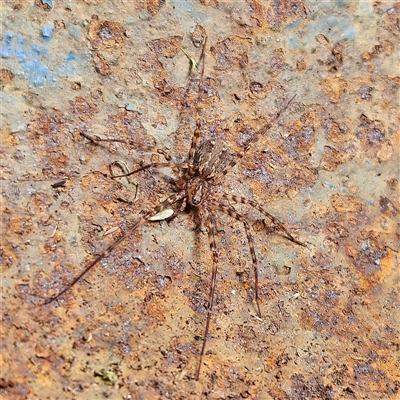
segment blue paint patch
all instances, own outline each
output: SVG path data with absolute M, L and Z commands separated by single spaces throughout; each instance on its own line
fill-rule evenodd
M 342 31 L 342 38 L 346 40 L 355 40 L 356 36 L 356 33 L 353 27 L 352 26 L 348 26 L 347 28 Z
M 68 53 L 66 60 L 67 62 L 70 61 L 76 61 L 76 57 L 74 52 L 72 51 Z
M 326 19 L 326 21 L 327 25 L 332 28 L 333 27 L 338 25 L 338 18 L 335 16 L 331 16 Z
M 57 71 L 57 75 L 66 77 L 71 78 L 75 75 L 81 76 L 83 74 L 80 70 L 81 66 L 83 63 L 82 57 L 76 56 L 75 52 L 71 51 L 66 55 L 66 56 L 62 65 Z
M 336 0 L 336 2 L 337 6 L 342 8 L 348 6 L 350 2 L 350 0 Z
M 323 185 L 331 189 L 335 189 L 335 186 L 330 183 L 327 181 L 323 181 Z
M 297 36 L 291 36 L 293 37 L 289 37 L 287 42 L 289 46 L 293 49 L 295 49 L 299 48 L 302 44 L 300 40 Z
M 1 57 L 6 59 L 10 57 L 10 53 L 7 48 L 2 47 L 1 49 L 0 47 L 0 55 Z
M 76 26 L 72 25 L 68 30 L 69 35 L 76 40 L 80 40 L 82 37 L 82 33 L 80 28 Z
M 135 111 L 136 109 L 135 105 L 130 103 L 126 105 L 125 108 L 128 111 Z M 161 135 L 161 132 L 157 131 L 158 132 L 156 133 Z
M 5 39 L 6 45 L 10 45 L 12 41 L 13 35 L 12 33 L 8 31 L 8 32 L 5 33 Z
M 48 67 L 41 63 L 40 61 L 35 60 L 31 62 L 26 64 L 26 65 L 30 72 L 31 78 L 32 81 L 35 87 L 43 85 L 49 74 L 49 70 Z
M 42 29 L 42 37 L 47 41 L 49 41 L 52 36 L 53 32 L 53 26 L 49 24 L 46 24 Z
M 341 16 L 340 17 L 329 15 L 322 15 L 316 20 L 312 20 L 307 24 L 308 29 L 306 37 L 302 38 L 303 47 L 307 49 L 312 49 L 315 44 L 315 36 L 318 34 L 323 34 L 333 43 L 337 41 L 344 40 L 351 41 L 356 39 L 357 32 L 354 27 L 354 19 Z
M 0 44 L 0 56 L 8 61 L 2 63 L 15 74 L 28 81 L 28 85 L 37 87 L 44 86 L 55 87 L 64 77 L 70 79 L 75 75 L 80 76 L 82 75 L 80 68 L 83 63 L 87 64 L 88 60 L 82 57 L 79 57 L 72 51 L 59 56 L 56 58 L 47 46 L 47 40 L 42 44 L 38 44 L 34 42 L 25 40 L 25 38 L 11 32 L 6 32 Z M 53 29 L 50 25 L 42 28 L 42 36 L 49 35 L 47 38 L 51 37 Z
M 47 5 L 49 8 L 53 8 L 53 5 L 52 0 L 42 0 L 43 5 Z
M 299 19 L 293 22 L 288 25 L 287 26 L 285 29 L 288 28 L 290 29 L 299 27 L 301 22 L 301 21 L 300 17 Z

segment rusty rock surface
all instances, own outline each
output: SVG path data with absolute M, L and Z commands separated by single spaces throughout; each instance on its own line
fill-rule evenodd
M 399 325 L 399 104 L 398 41 L 400 5 L 394 2 L 338 1 L 200 1 L 76 2 L 39 0 L 31 3 L 3 1 L 0 81 L 1 115 L 1 244 L 2 322 L 0 396 L 5 399 L 245 399 L 395 399 L 400 396 Z M 252 262 L 243 224 L 217 211 L 216 215 L 219 259 L 216 298 L 200 381 L 194 379 L 204 332 L 211 266 L 211 257 L 206 230 L 191 213 L 182 213 L 171 221 L 146 222 L 67 293 L 46 306 L 44 301 L 61 290 L 97 255 L 101 253 L 146 212 L 171 194 L 171 170 L 144 171 L 129 178 L 111 179 L 125 165 L 130 171 L 146 163 L 164 161 L 156 148 L 168 152 L 176 163 L 185 162 L 198 116 L 202 138 L 223 140 L 236 154 L 257 138 L 257 131 L 295 96 L 274 126 L 257 142 L 216 188 L 259 202 L 307 246 L 303 248 L 285 239 L 256 211 L 244 205 L 236 207 L 252 228 L 258 262 L 262 319 L 256 316 Z M 198 95 L 198 81 L 188 78 L 207 35 L 203 92 Z M 124 140 L 94 144 L 87 136 Z

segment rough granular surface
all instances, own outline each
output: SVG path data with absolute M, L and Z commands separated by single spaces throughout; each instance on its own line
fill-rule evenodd
M 397 63 L 400 3 L 360 1 L 165 1 L 35 1 L 27 2 L 3 1 L 0 50 L 1 148 L 1 247 L 2 321 L 0 397 L 6 399 L 354 399 L 398 399 L 400 382 L 399 339 L 399 132 L 398 105 L 400 77 Z M 176 218 L 144 223 L 72 288 L 56 301 L 43 305 L 47 299 L 61 291 L 91 262 L 142 216 L 172 194 L 172 170 L 145 170 L 128 178 L 112 179 L 110 175 L 164 159 L 157 149 L 167 152 L 177 164 L 186 162 L 197 118 L 202 139 L 222 140 L 236 155 L 252 143 L 259 129 L 274 117 L 295 96 L 280 118 L 221 181 L 216 190 L 255 201 L 280 220 L 306 248 L 289 241 L 255 210 L 245 205 L 234 206 L 249 222 L 258 263 L 261 318 L 257 317 L 251 256 L 243 223 L 216 211 L 216 247 L 219 255 L 217 285 L 209 335 L 200 380 L 194 380 L 205 327 L 212 263 L 207 231 L 191 213 L 181 212 Z M 188 78 L 195 69 L 205 35 L 207 39 L 202 94 L 198 94 L 198 80 Z M 92 143 L 87 136 L 121 141 Z

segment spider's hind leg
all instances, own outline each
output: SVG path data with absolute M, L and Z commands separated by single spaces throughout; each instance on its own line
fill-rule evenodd
M 103 259 L 107 257 L 110 253 L 134 231 L 143 223 L 147 220 L 151 220 L 151 215 L 156 215 L 166 209 L 171 205 L 185 198 L 185 191 L 175 193 L 169 197 L 158 205 L 153 210 L 149 211 L 128 228 L 125 232 L 102 253 L 96 257 L 95 257 L 93 261 L 88 264 L 83 271 L 79 274 L 62 290 L 58 293 L 48 298 L 42 305 L 49 304 L 56 300 L 66 293 Z
M 209 240 L 209 244 L 212 255 L 212 270 L 210 290 L 208 300 L 207 311 L 206 324 L 200 356 L 198 367 L 196 373 L 196 380 L 198 380 L 200 375 L 201 368 L 203 361 L 207 339 L 210 323 L 212 310 L 214 302 L 218 261 L 218 255 L 216 247 L 215 234 L 215 220 L 213 216 L 208 209 L 204 209 L 204 213 L 207 218 L 207 229 Z
M 307 247 L 306 244 L 294 238 L 291 234 L 285 227 L 283 223 L 280 220 L 269 213 L 259 204 L 253 200 L 249 200 L 241 196 L 226 194 L 225 192 L 221 197 L 229 201 L 233 201 L 234 203 L 238 203 L 242 204 L 249 205 L 258 211 L 263 215 L 267 217 L 276 227 L 284 233 L 284 237 L 289 240 L 295 243 L 304 247 Z
M 259 301 L 258 278 L 258 267 L 256 255 L 255 253 L 253 236 L 252 236 L 249 224 L 244 217 L 237 212 L 234 207 L 228 204 L 223 204 L 213 199 L 212 204 L 212 208 L 219 210 L 237 220 L 242 223 L 245 229 L 247 239 L 249 247 L 252 260 L 253 269 L 254 277 L 254 282 L 255 302 L 256 304 L 258 317 L 262 318 L 261 317 L 261 313 Z

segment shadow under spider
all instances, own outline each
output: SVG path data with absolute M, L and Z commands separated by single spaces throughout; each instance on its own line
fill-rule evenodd
M 196 127 L 192 137 L 191 145 L 186 163 L 175 163 L 169 154 L 162 150 L 157 151 L 165 158 L 165 162 L 150 163 L 130 172 L 119 175 L 111 174 L 113 178 L 127 177 L 148 169 L 171 168 L 177 179 L 173 182 L 177 191 L 153 209 L 147 212 L 101 254 L 95 258 L 91 263 L 60 292 L 47 299 L 44 304 L 48 304 L 59 298 L 80 280 L 96 265 L 111 252 L 136 229 L 146 221 L 165 219 L 155 217 L 159 214 L 173 206 L 173 211 L 167 212 L 168 218 L 172 218 L 187 209 L 197 209 L 202 222 L 206 224 L 210 248 L 212 255 L 212 264 L 211 283 L 208 298 L 206 323 L 200 355 L 200 358 L 195 377 L 199 379 L 202 364 L 209 330 L 215 292 L 218 260 L 218 255 L 215 239 L 216 227 L 215 212 L 219 211 L 226 214 L 242 223 L 245 229 L 253 266 L 255 301 L 258 315 L 261 319 L 261 312 L 259 303 L 258 276 L 257 260 L 254 248 L 254 242 L 249 224 L 243 215 L 237 212 L 231 203 L 248 205 L 254 208 L 271 221 L 276 229 L 281 231 L 287 239 L 301 246 L 306 246 L 293 237 L 285 227 L 281 221 L 269 213 L 258 203 L 238 195 L 213 192 L 215 185 L 237 164 L 250 148 L 250 144 L 255 144 L 278 120 L 294 99 L 294 96 L 278 113 L 272 120 L 261 128 L 253 137 L 251 142 L 238 154 L 233 154 L 223 141 L 215 139 L 201 140 L 200 130 L 201 122 L 198 108 L 196 115 Z M 198 88 L 198 95 L 197 104 L 201 103 L 201 96 L 203 89 L 203 82 L 205 51 L 207 39 L 205 39 L 203 45 L 199 62 L 203 62 Z M 106 142 L 118 142 L 128 144 L 133 144 L 129 141 L 118 139 L 104 139 L 90 136 L 85 133 L 80 133 L 93 143 Z M 191 71 L 189 79 L 192 79 L 193 71 Z

